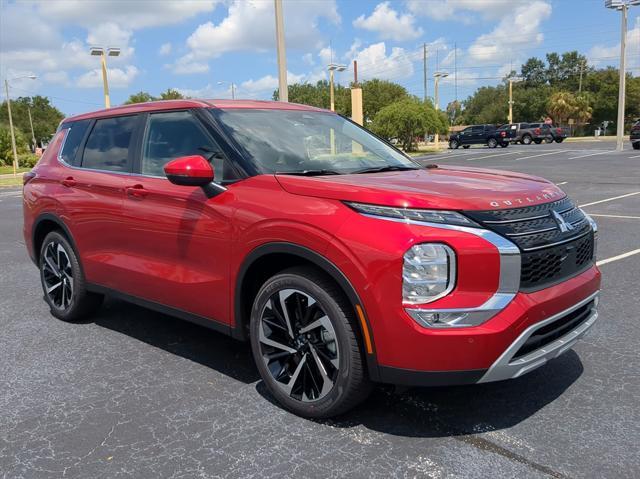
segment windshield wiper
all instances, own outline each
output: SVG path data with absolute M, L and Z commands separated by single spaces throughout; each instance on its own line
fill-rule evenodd
M 295 175 L 304 176 L 311 176 L 334 175 L 341 175 L 342 173 L 335 170 L 325 169 L 310 169 L 312 170 L 290 171 L 284 171 L 276 172 L 275 174 Z
M 421 169 L 417 167 L 407 166 L 391 165 L 386 166 L 366 168 L 354 171 L 349 174 L 375 173 L 373 172 L 399 171 L 403 171 Z

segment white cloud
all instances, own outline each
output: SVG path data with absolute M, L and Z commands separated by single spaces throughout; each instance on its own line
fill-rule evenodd
M 155 0 L 138 0 L 116 1 L 94 0 L 66 0 L 62 1 L 48 0 L 38 0 L 34 2 L 37 6 L 43 17 L 51 21 L 67 24 L 74 24 L 89 27 L 98 20 L 107 18 L 111 21 L 125 28 L 138 29 L 179 23 L 198 14 L 213 11 L 220 0 L 183 0 L 177 1 Z
M 620 50 L 620 43 L 610 46 L 600 44 L 594 46 L 588 51 L 587 56 L 589 63 L 597 67 L 600 67 L 608 65 L 619 66 Z M 627 31 L 626 52 L 626 62 L 625 66 L 627 70 L 632 69 L 640 69 L 640 17 L 637 17 L 637 26 Z M 637 75 L 639 72 L 633 72 Z
M 353 60 L 357 60 L 359 77 L 363 79 L 375 78 L 396 80 L 410 77 L 414 71 L 413 61 L 417 58 L 416 54 L 407 53 L 403 48 L 393 47 L 388 55 L 385 42 L 380 42 L 369 46 L 357 52 L 350 58 L 349 64 Z
M 231 51 L 264 51 L 275 48 L 275 26 L 273 2 L 258 0 L 234 0 L 229 7 L 228 14 L 219 24 L 209 22 L 199 25 L 187 40 L 187 44 L 194 58 L 212 58 Z M 284 2 L 284 21 L 286 38 L 288 49 L 315 47 L 321 38 L 318 26 L 319 20 L 324 19 L 336 24 L 340 22 L 335 0 L 306 0 L 308 1 Z
M 46 83 L 57 84 L 65 86 L 69 86 L 71 84 L 68 73 L 65 71 L 54 71 L 52 72 L 48 72 L 44 74 L 42 78 Z
M 118 68 L 108 68 L 108 80 L 110 88 L 121 88 L 126 87 L 136 78 L 140 71 L 134 65 L 128 65 L 124 69 Z M 102 86 L 103 82 L 101 69 L 97 68 L 84 73 L 76 79 L 76 85 L 81 88 L 92 88 Z
M 495 28 L 489 33 L 480 35 L 468 49 L 466 63 L 484 64 L 520 59 L 526 50 L 542 43 L 544 36 L 539 30 L 541 23 L 551 16 L 552 9 L 551 5 L 545 1 L 536 0 L 516 8 L 508 16 L 503 18 Z
M 406 1 L 409 11 L 416 15 L 425 16 L 439 21 L 452 20 L 467 22 L 471 21 L 473 17 L 479 15 L 486 19 L 494 18 L 501 16 L 505 16 L 511 12 L 514 4 L 513 0 L 411 0 Z M 500 14 L 502 10 L 503 15 Z
M 195 60 L 192 54 L 188 54 L 178 59 L 174 64 L 166 64 L 165 68 L 171 69 L 175 74 L 182 75 L 205 73 L 209 71 L 209 66 L 207 62 Z
M 305 53 L 302 57 L 302 61 L 307 65 L 312 66 L 315 64 L 315 60 L 313 58 L 313 54 L 311 53 Z
M 163 43 L 158 50 L 158 54 L 161 56 L 166 56 L 170 54 L 172 50 L 172 44 L 169 42 L 165 43 Z
M 359 16 L 352 24 L 356 27 L 377 33 L 380 38 L 387 40 L 404 41 L 416 39 L 423 34 L 423 30 L 415 25 L 415 18 L 411 13 L 400 14 L 395 10 L 391 8 L 389 2 L 384 2 L 377 5 L 372 13 L 368 18 L 363 15 Z

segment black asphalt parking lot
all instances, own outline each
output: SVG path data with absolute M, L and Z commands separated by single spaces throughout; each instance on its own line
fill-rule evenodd
M 302 477 L 508 477 L 632 478 L 640 476 L 640 353 L 640 289 L 639 285 L 640 254 L 634 254 L 602 264 L 603 280 L 599 319 L 587 337 L 571 351 L 530 374 L 512 381 L 474 386 L 400 390 L 378 387 L 367 402 L 343 417 L 327 421 L 310 421 L 288 414 L 272 402 L 258 376 L 249 347 L 212 331 L 112 299 L 90 322 L 73 325 L 53 319 L 43 301 L 38 272 L 28 258 L 23 244 L 20 191 L 0 188 L 0 246 L 2 265 L 0 284 L 0 473 L 7 478 L 73 477 L 81 478 Z M 613 142 L 571 143 L 456 150 L 426 157 L 421 162 L 504 169 L 544 176 L 559 185 L 599 222 L 599 261 L 610 259 L 640 249 L 640 151 L 614 152 Z

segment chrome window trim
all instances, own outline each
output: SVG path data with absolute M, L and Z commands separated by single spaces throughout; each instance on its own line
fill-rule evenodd
M 447 312 L 454 313 L 477 312 L 487 313 L 486 321 L 505 308 L 515 297 L 519 290 L 521 263 L 520 250 L 514 243 L 492 231 L 480 228 L 434 223 L 364 214 L 367 217 L 401 223 L 462 232 L 472 234 L 486 240 L 497 248 L 500 256 L 500 271 L 498 289 L 487 301 L 478 307 L 468 308 L 442 309 L 404 308 L 410 316 L 413 310 L 423 313 L 442 313 Z M 470 326 L 457 326 L 461 328 Z M 454 324 L 449 327 L 456 327 Z
M 550 360 L 559 356 L 571 348 L 593 325 L 598 317 L 597 306 L 600 291 L 597 291 L 581 301 L 566 309 L 530 326 L 521 333 L 491 366 L 478 382 L 482 383 L 517 378 L 545 364 Z M 514 355 L 535 331 L 567 315 L 594 300 L 594 305 L 587 320 L 554 341 L 511 362 Z

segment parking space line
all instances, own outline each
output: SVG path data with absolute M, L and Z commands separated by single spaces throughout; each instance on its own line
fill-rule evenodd
M 564 151 L 560 150 L 558 151 L 556 151 L 544 153 L 516 159 L 516 161 L 519 161 L 544 156 L 561 153 Z
M 466 160 L 468 161 L 474 161 L 482 159 L 499 157 L 502 156 L 514 154 L 522 154 L 522 152 L 520 151 L 515 151 L 511 152 L 508 152 L 500 154 L 489 155 L 476 158 L 470 158 Z
M 640 194 L 640 191 L 636 192 L 627 194 L 601 200 L 593 202 L 580 205 L 578 206 L 582 208 L 593 205 L 611 201 L 619 199 L 636 195 Z
M 640 155 L 635 155 L 637 156 L 633 156 L 629 157 L 629 159 L 640 158 Z
M 589 213 L 590 216 L 597 217 L 613 218 L 630 219 L 640 219 L 640 216 L 635 216 L 619 215 L 599 214 Z
M 596 262 L 597 266 L 601 266 L 608 263 L 612 262 L 632 256 L 640 253 L 640 249 L 636 249 L 613 257 L 602 260 Z
M 605 150 L 607 151 L 603 151 L 575 157 L 567 158 L 570 160 L 574 159 L 578 159 L 587 157 L 599 155 L 609 153 L 613 153 L 616 151 L 614 150 Z
M 560 186 L 563 185 L 567 184 L 569 182 L 565 181 L 563 182 L 556 183 L 556 185 Z

